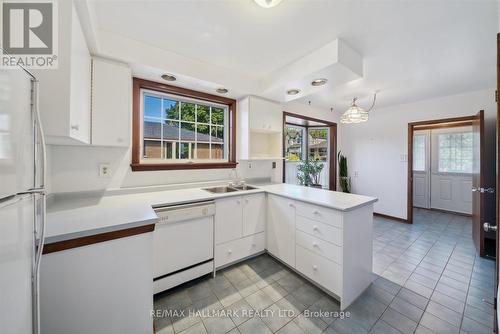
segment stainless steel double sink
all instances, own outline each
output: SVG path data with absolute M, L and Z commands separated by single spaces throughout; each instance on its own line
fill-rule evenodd
M 204 188 L 202 189 L 211 193 L 227 193 L 239 191 L 244 191 L 256 189 L 258 188 L 254 187 L 244 184 L 246 185 L 231 186 L 233 185 L 220 186 L 208 188 Z

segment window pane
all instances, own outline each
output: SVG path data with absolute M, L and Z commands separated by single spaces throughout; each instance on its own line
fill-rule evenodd
M 309 150 L 308 155 L 310 159 L 318 160 L 323 161 L 327 161 L 328 129 L 324 128 L 320 129 L 314 129 L 309 128 L 308 133 L 308 146 Z
M 161 99 L 156 97 L 149 96 L 145 96 L 144 101 L 144 117 L 155 117 L 160 118 L 161 116 Z
M 426 159 L 425 145 L 426 139 L 426 135 L 414 135 L 413 142 L 413 170 L 416 171 L 425 171 Z
M 198 142 L 196 146 L 196 158 L 199 159 L 210 159 L 210 144 L 208 143 L 202 143 Z
M 285 159 L 293 161 L 299 160 L 303 160 L 304 135 L 305 131 L 303 128 L 296 127 L 290 126 L 286 126 L 285 131 Z
M 212 144 L 211 147 L 211 159 L 223 159 L 224 157 L 224 145 L 218 144 Z
M 189 123 L 181 122 L 181 137 L 180 135 L 181 140 L 186 141 L 194 142 L 196 140 L 195 133 L 195 124 L 193 123 Z
M 174 154 L 175 142 L 170 142 L 164 141 L 163 143 L 164 157 L 167 159 L 172 159 L 176 158 Z
M 189 103 L 181 102 L 181 120 L 195 122 L 195 104 L 191 103 Z
M 181 142 L 180 144 L 179 153 L 179 158 L 182 159 L 191 159 L 193 158 L 192 153 L 192 143 L 185 143 Z
M 212 143 L 223 143 L 224 139 L 224 127 L 222 126 L 211 126 L 211 133 L 212 139 L 211 137 Z
M 179 122 L 175 121 L 166 121 L 163 125 L 163 138 L 164 140 L 173 141 L 178 141 L 179 139 Z
M 152 118 L 145 118 L 144 120 L 143 131 L 143 135 L 144 139 L 155 139 L 160 140 L 161 138 L 161 120 Z
M 149 159 L 160 159 L 161 157 L 161 143 L 160 141 L 156 141 L 144 140 L 144 158 Z
M 201 105 L 197 105 L 197 122 L 200 123 L 209 123 L 210 117 L 210 107 L 208 106 Z
M 224 109 L 220 108 L 212 107 L 211 116 L 211 122 L 212 124 L 223 125 L 224 123 Z
M 179 102 L 177 101 L 172 100 L 168 99 L 163 99 L 163 108 L 165 112 L 163 116 L 165 118 L 175 120 L 179 120 Z
M 438 163 L 438 172 L 464 173 L 472 173 L 472 132 L 458 132 L 460 133 L 442 134 L 438 135 L 439 150 Z

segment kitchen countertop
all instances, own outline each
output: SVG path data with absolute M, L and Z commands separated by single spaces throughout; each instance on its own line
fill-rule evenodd
M 212 194 L 200 188 L 195 188 L 124 194 L 120 195 L 109 195 L 87 194 L 80 196 L 72 195 L 68 196 L 58 195 L 48 204 L 45 242 L 47 244 L 109 232 L 147 225 L 155 223 L 157 219 L 153 206 L 172 205 L 194 202 L 212 200 L 219 198 L 265 192 L 342 211 L 347 211 L 373 203 L 378 200 L 373 197 L 335 192 L 326 190 L 286 184 L 272 184 L 270 185 L 259 185 L 258 189 L 252 190 L 218 194 Z

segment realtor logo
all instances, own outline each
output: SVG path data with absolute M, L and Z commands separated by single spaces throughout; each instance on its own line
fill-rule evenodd
M 20 65 L 26 68 L 44 69 L 52 69 L 57 68 L 57 8 L 55 0 L 35 1 L 8 1 L 6 0 L 2 2 L 1 10 L 2 26 L 1 24 L 2 52 L 0 67 L 5 68 L 15 68 Z

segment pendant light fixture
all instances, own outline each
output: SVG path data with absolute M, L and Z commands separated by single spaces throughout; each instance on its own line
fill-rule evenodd
M 374 108 L 376 101 L 376 97 L 377 93 L 374 93 L 373 102 L 370 108 L 366 110 L 356 104 L 357 100 L 357 97 L 354 97 L 350 107 L 343 114 L 340 119 L 341 123 L 349 124 L 354 123 L 359 123 L 368 121 L 369 117 L 369 112 Z
M 254 0 L 258 5 L 264 8 L 271 8 L 276 6 L 283 0 Z

